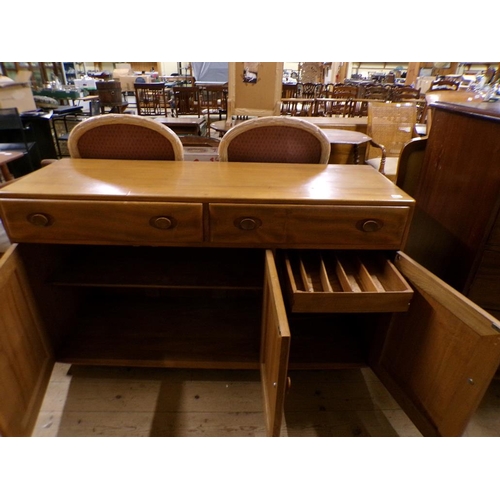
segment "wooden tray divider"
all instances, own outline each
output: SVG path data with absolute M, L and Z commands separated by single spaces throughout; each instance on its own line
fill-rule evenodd
M 310 273 L 306 268 L 304 261 L 301 257 L 299 260 L 300 272 L 304 287 L 305 292 L 314 292 L 313 280 L 312 279 Z
M 361 291 L 359 287 L 355 282 L 355 280 L 350 280 L 348 275 L 346 271 L 339 258 L 337 256 L 336 261 L 336 273 L 340 283 L 344 292 L 359 292 Z
M 364 291 L 375 292 L 385 292 L 386 290 L 380 282 L 377 276 L 371 274 L 362 260 L 358 257 L 356 258 L 357 262 L 359 278 L 364 288 Z
M 322 287 L 324 292 L 333 292 L 333 288 L 332 288 L 326 268 L 324 260 L 322 255 L 320 255 L 320 268 L 319 270 Z

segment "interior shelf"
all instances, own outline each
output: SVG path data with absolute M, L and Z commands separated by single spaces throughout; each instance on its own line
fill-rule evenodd
M 260 290 L 263 285 L 263 251 L 256 249 L 180 248 L 101 246 L 76 246 L 69 249 L 64 263 L 60 265 L 50 278 L 52 284 L 64 286 L 76 286 L 170 288 L 251 289 Z
M 56 354 L 57 360 L 63 362 L 96 365 L 201 368 L 259 369 L 260 337 L 262 298 L 261 293 L 251 293 L 241 296 L 215 292 L 177 297 L 163 296 L 160 290 L 156 296 L 135 292 L 128 295 L 127 290 L 109 293 L 109 288 L 107 294 L 105 290 L 92 291 L 82 305 L 74 328 L 68 332 Z

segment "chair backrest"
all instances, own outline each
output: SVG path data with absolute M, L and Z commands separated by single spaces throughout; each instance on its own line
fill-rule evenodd
M 283 83 L 282 86 L 282 98 L 293 98 L 297 97 L 297 84 L 287 84 Z
M 410 86 L 402 86 L 400 87 L 394 87 L 392 90 L 392 101 L 396 102 L 413 99 L 420 99 L 420 89 L 416 89 Z
M 184 87 L 176 86 L 173 87 L 175 112 L 176 116 L 190 114 L 196 114 L 199 118 L 201 115 L 201 105 L 199 91 L 198 87 Z
M 306 98 L 313 98 L 318 96 L 318 93 L 320 93 L 322 88 L 322 84 L 320 84 L 309 82 L 301 83 L 297 84 L 297 97 Z
M 280 110 L 280 115 L 297 116 L 312 116 L 314 108 L 315 102 L 315 98 L 289 98 L 287 99 L 281 99 Z
M 451 90 L 455 91 L 459 89 L 460 85 L 461 78 L 455 78 L 451 77 L 449 78 L 443 77 L 439 77 L 431 83 L 428 91 Z
M 327 88 L 329 89 L 325 93 L 325 97 L 336 98 L 355 99 L 358 95 L 358 87 L 350 85 L 343 85 L 337 84 Z
M 282 163 L 306 163 L 327 164 L 330 153 L 330 143 L 327 137 L 321 129 L 315 125 L 299 118 L 294 118 L 282 116 L 272 116 L 252 119 L 239 124 L 230 129 L 221 140 L 219 147 L 219 161 L 251 162 Z
M 425 151 L 427 144 L 427 138 L 414 138 L 403 146 L 399 159 L 397 171 L 396 185 L 402 189 L 411 196 L 415 196 L 425 156 Z
M 367 135 L 371 137 L 375 142 L 384 146 L 388 157 L 398 157 L 404 145 L 411 140 L 414 136 L 417 114 L 417 108 L 415 104 L 406 102 L 398 103 L 368 102 L 368 116 Z M 380 153 L 380 149 L 367 147 L 367 158 L 372 158 Z
M 136 100 L 137 110 L 139 115 L 167 115 L 167 100 L 165 84 L 163 83 L 137 83 L 137 79 L 134 85 L 134 89 Z
M 177 135 L 169 128 L 149 118 L 133 115 L 108 114 L 92 117 L 78 124 L 71 132 L 68 139 L 68 147 L 71 158 L 117 159 L 150 160 L 183 160 L 184 156 L 182 143 Z
M 355 101 L 350 97 L 328 97 L 326 98 L 317 98 L 315 101 L 315 105 L 313 113 L 313 116 L 329 116 L 327 117 L 336 116 L 354 116 L 355 112 Z

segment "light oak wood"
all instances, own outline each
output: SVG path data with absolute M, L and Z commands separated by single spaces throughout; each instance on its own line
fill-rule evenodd
M 500 361 L 500 322 L 401 252 L 396 261 L 397 266 L 413 287 L 415 292 L 408 314 L 395 316 L 380 354 L 374 361 L 375 372 L 389 388 L 398 401 L 411 417 L 424 435 L 460 436 L 464 431 L 468 422 L 484 395 Z
M 0 327 L 2 338 L 2 348 L 0 352 L 0 435 L 9 436 L 24 436 L 30 433 L 35 422 L 53 366 L 53 356 L 42 321 L 38 313 L 35 299 L 32 294 L 22 261 L 19 256 L 16 246 L 11 246 L 0 260 Z
M 57 225 L 58 218 L 84 217 L 81 206 L 99 204 L 112 220 L 112 207 L 137 203 L 139 218 L 133 210 L 125 215 L 142 239 L 118 224 L 118 238 L 113 231 L 113 222 L 100 222 L 94 214 L 95 235 L 88 229 L 90 242 L 99 241 L 102 245 L 62 244 L 60 238 L 33 244 L 32 236 L 18 246 L 19 258 L 10 250 L 1 260 L 3 269 L 26 267 L 23 287 L 35 295 L 31 305 L 47 329 L 48 349 L 54 348 L 56 360 L 78 364 L 151 368 L 260 370 L 263 415 L 268 435 L 282 434 L 285 397 L 294 370 L 346 369 L 373 366 L 424 434 L 460 435 L 478 404 L 500 360 L 499 326 L 483 311 L 442 285 L 433 275 L 399 253 L 400 269 L 396 271 L 392 261 L 405 240 L 415 201 L 370 167 L 349 165 L 203 164 L 199 162 L 133 162 L 62 160 L 0 189 L 0 205 L 8 231 L 21 223 L 8 207 L 13 203 L 43 203 L 48 210 L 64 202 L 70 215 L 60 210 L 52 225 L 44 226 L 45 212 L 25 224 L 40 223 L 45 230 Z M 291 274 L 296 283 L 304 278 L 307 290 L 333 289 L 328 292 L 304 292 L 304 296 L 327 295 L 372 297 L 357 301 L 357 306 L 343 314 L 295 312 L 283 300 L 286 279 L 282 273 L 285 251 L 308 248 L 324 262 L 311 270 L 308 258 Z M 191 242 L 189 233 L 177 240 L 159 242 L 143 232 L 142 210 L 155 205 L 201 206 L 202 241 Z M 12 373 L 29 362 L 29 352 L 6 349 L 15 356 Z M 386 314 L 360 314 L 373 298 L 385 307 Z M 43 393 L 46 367 L 42 362 L 31 370 Z M 15 376 L 2 379 L 7 391 L 15 391 Z M 371 265 L 372 259 L 383 255 L 386 265 Z M 25 319 L 14 312 L 13 321 L 26 327 Z M 260 241 L 255 230 L 271 228 Z M 22 387 L 22 399 L 30 400 L 30 389 Z M 36 407 L 26 409 L 28 421 L 34 418 Z M 172 426 L 155 426 L 161 432 L 171 432 Z M 354 249 L 364 250 L 358 259 L 352 256 Z M 340 252 L 333 260 L 328 258 L 329 250 Z M 250 420 L 236 434 L 247 433 Z M 308 434 L 307 425 L 298 424 L 297 428 Z M 24 310 L 13 302 L 8 310 Z M 108 411 L 104 406 L 100 418 L 105 419 Z M 406 298 L 401 310 L 399 295 Z M 28 424 L 18 432 L 29 433 Z M 207 252 L 198 260 L 196 252 Z M 68 221 L 67 234 L 73 234 Z

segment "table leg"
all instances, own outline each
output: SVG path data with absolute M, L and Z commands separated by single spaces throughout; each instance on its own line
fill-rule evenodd
M 354 162 L 355 164 L 359 164 L 359 148 L 357 144 L 355 146 L 354 144 L 353 150 L 354 158 Z
M 7 163 L 0 163 L 0 170 L 4 181 L 9 181 L 14 179 L 14 178 L 9 169 Z

